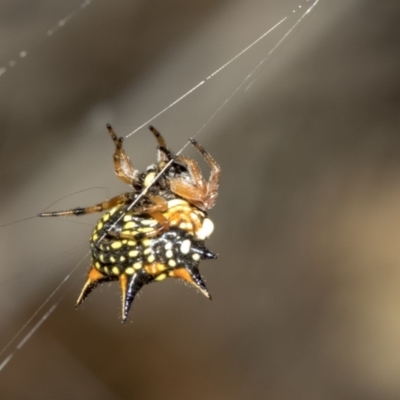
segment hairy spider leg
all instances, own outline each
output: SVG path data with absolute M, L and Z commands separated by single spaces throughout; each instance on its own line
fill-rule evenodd
M 190 174 L 193 178 L 193 184 L 181 177 L 170 178 L 170 189 L 176 194 L 187 199 L 200 208 L 204 210 L 212 208 L 215 204 L 218 192 L 221 170 L 219 165 L 212 157 L 195 139 L 191 138 L 190 141 L 202 155 L 211 169 L 210 177 L 207 183 L 203 178 L 200 169 L 195 161 L 183 156 L 175 156 L 168 148 L 165 140 L 159 131 L 152 126 L 149 126 L 150 131 L 154 134 L 159 144 L 158 163 L 167 162 L 173 159 L 180 163 L 184 164 L 188 169 Z
M 38 213 L 38 217 L 51 217 L 74 216 L 79 216 L 87 214 L 101 212 L 112 208 L 118 205 L 123 204 L 129 201 L 134 199 L 135 192 L 128 192 L 119 195 L 112 198 L 96 204 L 92 206 L 84 207 L 78 207 L 73 209 L 58 211 Z
M 110 135 L 116 146 L 115 152 L 113 156 L 115 172 L 118 177 L 126 183 L 130 184 L 133 188 L 141 189 L 142 187 L 138 180 L 139 172 L 134 169 L 130 159 L 123 149 L 123 138 L 117 136 L 111 125 L 107 123 L 107 128 Z M 73 209 L 50 212 L 46 212 L 38 214 L 39 217 L 50 217 L 77 216 L 104 211 L 112 208 L 118 205 L 126 203 L 134 199 L 136 193 L 125 193 L 94 205 L 86 207 L 77 207 Z M 141 207 L 136 207 L 135 212 L 148 214 L 160 223 L 160 228 L 155 232 L 148 236 L 153 236 L 168 229 L 168 221 L 162 216 L 161 212 L 166 210 L 167 206 L 167 202 L 159 196 L 149 196 L 154 205 L 148 205 Z M 160 147 L 166 147 L 166 142 L 160 133 L 153 128 L 155 136 L 158 142 Z
M 171 191 L 187 200 L 202 210 L 207 210 L 212 208 L 215 204 L 218 193 L 218 189 L 221 173 L 221 169 L 219 165 L 203 147 L 194 139 L 190 139 L 190 141 L 202 155 L 210 167 L 211 171 L 209 180 L 206 182 L 203 177 L 196 161 L 183 156 L 178 156 L 179 161 L 185 164 L 192 179 L 191 181 L 179 176 L 170 179 L 170 185 Z
M 160 163 L 164 162 L 166 163 L 175 157 L 172 153 L 168 148 L 165 140 L 161 134 L 157 129 L 152 126 L 149 126 L 149 130 L 153 133 L 157 141 L 159 146 L 158 147 L 157 162 Z
M 142 185 L 138 182 L 140 173 L 139 171 L 133 168 L 133 164 L 123 148 L 123 138 L 117 136 L 110 124 L 107 124 L 107 128 L 111 137 L 115 144 L 116 148 L 114 155 L 114 162 L 115 172 L 119 178 L 133 187 L 141 189 Z M 157 161 L 160 162 L 162 161 L 167 162 L 171 160 L 174 156 L 167 146 L 165 140 L 159 131 L 152 126 L 149 126 L 150 131 L 153 133 L 158 143 L 158 150 Z
M 115 144 L 115 151 L 113 156 L 114 162 L 114 167 L 116 175 L 124 182 L 128 184 L 137 189 L 140 189 L 141 187 L 139 180 L 139 171 L 134 168 L 132 163 L 129 157 L 126 153 L 123 147 L 123 138 L 116 135 L 111 125 L 107 123 L 107 128 L 110 135 Z
M 202 155 L 210 167 L 211 171 L 210 172 L 210 177 L 207 185 L 209 190 L 207 190 L 209 195 L 215 192 L 214 196 L 216 199 L 221 173 L 221 169 L 219 165 L 207 151 L 193 138 L 191 138 L 190 141 Z
M 139 172 L 134 169 L 129 157 L 125 152 L 122 145 L 123 141 L 122 137 L 118 138 L 110 124 L 107 124 L 107 128 L 113 141 L 115 142 L 116 148 L 114 155 L 114 160 L 115 172 L 120 179 L 134 187 L 138 188 L 140 186 L 138 180 Z M 160 223 L 158 229 L 146 235 L 148 237 L 154 236 L 170 228 L 168 222 L 161 213 L 166 210 L 168 206 L 166 201 L 161 196 L 150 196 L 150 199 L 153 204 L 150 206 L 144 206 L 139 208 L 138 211 L 149 215 Z M 149 128 L 154 135 L 159 145 L 159 150 L 158 159 L 161 160 L 165 157 L 169 160 L 171 155 L 167 147 L 166 142 L 160 132 L 151 126 Z

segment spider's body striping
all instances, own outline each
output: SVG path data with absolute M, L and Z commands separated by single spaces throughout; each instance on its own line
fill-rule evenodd
M 191 138 L 191 143 L 196 147 L 211 167 L 210 180 L 205 181 L 196 162 L 184 156 L 175 156 L 167 147 L 164 139 L 158 131 L 150 127 L 158 142 L 157 164 L 149 166 L 144 173 L 134 169 L 122 146 L 123 139 L 117 137 L 110 125 L 107 125 L 110 135 L 115 144 L 114 166 L 117 176 L 132 187 L 133 191 L 124 193 L 90 207 L 79 207 L 71 210 L 43 213 L 38 216 L 46 217 L 80 215 L 108 210 L 97 223 L 90 240 L 92 255 L 92 265 L 89 271 L 88 278 L 77 301 L 78 306 L 98 284 L 105 281 L 119 280 L 122 293 L 122 320 L 125 321 L 134 298 L 143 285 L 170 277 L 179 278 L 191 284 L 207 297 L 211 298 L 198 269 L 200 260 L 218 257 L 205 247 L 204 240 L 212 234 L 214 225 L 205 212 L 214 206 L 218 192 L 220 173 L 220 167 L 198 142 Z

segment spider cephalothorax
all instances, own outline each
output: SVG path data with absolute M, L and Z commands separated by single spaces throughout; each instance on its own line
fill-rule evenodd
M 205 247 L 204 240 L 210 236 L 213 230 L 213 223 L 207 216 L 206 211 L 214 206 L 218 192 L 220 173 L 220 167 L 198 142 L 191 138 L 191 143 L 197 148 L 211 168 L 209 181 L 204 180 L 197 162 L 187 157 L 173 154 L 167 147 L 164 139 L 155 128 L 149 127 L 158 142 L 157 164 L 148 167 L 145 172 L 140 172 L 134 168 L 123 148 L 123 139 L 117 137 L 111 126 L 107 125 L 108 132 L 115 144 L 114 161 L 115 172 L 119 178 L 132 187 L 133 191 L 124 193 L 92 206 L 75 208 L 70 210 L 41 213 L 41 217 L 80 215 L 108 210 L 98 222 L 91 237 L 92 263 L 87 280 L 77 301 L 78 306 L 96 285 L 104 281 L 119 280 L 122 292 L 122 320 L 125 321 L 133 299 L 143 285 L 169 277 L 179 278 L 193 285 L 209 298 L 209 293 L 198 270 L 200 259 L 217 258 Z

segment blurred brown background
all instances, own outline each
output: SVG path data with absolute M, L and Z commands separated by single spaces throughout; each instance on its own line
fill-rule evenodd
M 57 302 L 56 310 L 19 351 L 16 347 L 23 335 L 3 353 L 0 362 L 11 353 L 13 358 L 0 374 L 0 399 L 186 399 L 363 400 L 400 398 L 400 78 L 400 1 L 324 0 L 256 76 L 199 134 L 198 139 L 222 165 L 223 177 L 218 205 L 211 213 L 217 229 L 207 245 L 221 256 L 217 261 L 202 262 L 202 272 L 215 301 L 208 302 L 193 290 L 172 280 L 146 287 L 135 303 L 126 326 L 120 325 L 119 285 L 106 285 L 94 292 L 82 307 L 75 311 L 73 305 L 84 281 L 89 262 L 87 258 L 44 309 Z M 210 81 L 153 122 L 176 151 L 188 140 L 286 33 L 310 2 L 270 0 L 230 1 L 110 1 L 98 0 L 74 16 L 48 40 L 45 32 L 80 6 L 81 1 L 60 2 L 15 0 L 0 2 L 0 65 L 9 68 L 0 78 L 0 151 L 1 209 L 0 223 L 14 222 L 45 210 L 92 204 L 127 189 L 112 174 L 112 145 L 104 126 L 109 121 L 120 135 L 127 135 L 229 60 L 285 16 L 289 20 Z M 0 345 L 2 349 L 88 250 L 88 237 L 97 216 L 71 220 L 32 219 L 0 228 Z M 139 169 L 155 161 L 155 142 L 145 128 L 126 140 L 126 148 Z M 28 332 L 43 315 L 44 310 L 28 325 Z M 17 57 L 21 50 L 29 51 L 24 60 Z M 18 62 L 9 69 L 11 59 Z

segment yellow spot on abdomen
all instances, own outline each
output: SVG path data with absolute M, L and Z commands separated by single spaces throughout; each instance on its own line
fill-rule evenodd
M 140 262 L 135 263 L 133 264 L 133 268 L 136 270 L 140 270 L 142 267 L 142 263 Z
M 142 226 L 143 225 L 146 225 L 153 226 L 157 224 L 157 221 L 156 221 L 152 219 L 145 219 L 141 221 Z
M 131 229 L 137 226 L 137 224 L 135 222 L 131 221 L 130 221 L 124 224 L 124 230 L 133 230 Z
M 137 229 L 139 230 L 137 231 L 145 233 L 150 232 L 154 231 L 153 230 L 153 228 L 151 227 L 142 227 Z
M 129 267 L 125 269 L 125 273 L 129 275 L 133 275 L 134 271 L 135 270 L 131 267 Z
M 132 258 L 137 256 L 139 253 L 140 252 L 136 250 L 132 250 L 128 253 L 129 257 L 133 257 Z
M 155 278 L 156 281 L 160 281 L 164 280 L 167 276 L 164 272 L 163 274 L 161 274 Z
M 177 265 L 175 261 L 171 259 L 171 260 L 168 261 L 168 265 L 171 267 L 175 267 Z
M 117 206 L 113 208 L 109 211 L 109 215 L 111 216 L 117 211 L 120 206 Z
M 116 241 L 111 244 L 111 248 L 115 250 L 120 249 L 122 246 L 122 242 L 120 241 Z

